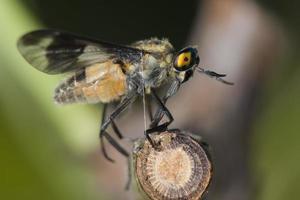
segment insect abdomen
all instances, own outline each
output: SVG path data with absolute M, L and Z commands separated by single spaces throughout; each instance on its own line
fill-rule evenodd
M 81 102 L 85 102 L 87 101 L 85 97 L 82 92 L 74 92 L 77 90 L 75 86 L 70 86 L 65 84 L 67 83 L 61 83 L 63 84 L 59 85 L 55 91 L 54 99 L 56 103 L 61 104 L 65 104 Z
M 125 94 L 127 90 L 126 77 L 123 73 L 121 68 L 119 64 L 115 64 L 111 62 L 105 62 L 107 63 L 96 64 L 86 68 L 79 73 L 77 73 L 57 87 L 54 98 L 56 102 L 60 104 L 77 103 L 99 103 L 97 102 L 107 103 L 113 101 L 118 100 Z

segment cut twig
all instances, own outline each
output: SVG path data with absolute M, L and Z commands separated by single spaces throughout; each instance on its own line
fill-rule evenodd
M 205 144 L 198 139 L 180 131 L 181 132 L 165 132 L 152 136 L 154 142 L 157 144 L 155 150 L 148 141 L 143 139 L 136 141 L 133 153 L 134 167 L 133 165 L 134 171 L 138 185 L 142 192 L 149 198 L 154 200 L 163 199 L 167 200 L 172 199 L 199 199 L 205 192 L 210 182 L 212 174 L 212 165 Z

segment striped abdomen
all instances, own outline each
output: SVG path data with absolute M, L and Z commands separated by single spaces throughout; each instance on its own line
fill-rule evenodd
M 119 100 L 127 91 L 126 76 L 122 71 L 120 64 L 115 64 L 111 61 L 107 61 L 109 62 L 95 64 L 75 73 L 74 75 L 66 80 L 56 88 L 54 98 L 56 102 L 60 104 L 75 103 L 79 102 L 84 103 L 99 103 L 97 102 L 107 103 L 115 100 Z

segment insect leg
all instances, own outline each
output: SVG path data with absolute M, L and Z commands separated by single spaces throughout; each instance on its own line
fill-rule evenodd
M 177 92 L 181 84 L 180 80 L 176 79 L 174 81 L 169 88 L 166 94 L 163 98 L 162 101 L 164 105 L 166 104 L 167 100 Z M 154 119 L 151 121 L 150 128 L 155 127 L 157 126 L 163 117 L 163 113 L 164 115 L 162 108 L 161 110 L 159 107 L 154 116 Z
M 131 184 L 132 178 L 132 173 L 131 158 L 129 157 L 127 157 L 127 168 L 128 166 L 127 170 L 128 170 L 127 176 L 128 174 L 127 182 L 125 186 L 125 190 L 129 190 Z
M 103 154 L 106 159 L 112 162 L 114 162 L 108 155 L 104 145 L 103 135 L 104 136 L 107 134 L 105 133 L 100 133 L 100 140 L 101 150 Z M 101 124 L 103 124 L 106 117 L 107 105 L 103 105 L 103 110 L 102 115 Z
M 119 114 L 127 108 L 130 103 L 132 103 L 136 96 L 136 93 L 135 95 L 129 96 L 124 99 L 110 115 L 103 123 L 101 127 L 99 135 L 101 143 L 101 147 L 103 154 L 107 160 L 113 162 L 113 161 L 108 155 L 104 147 L 103 137 L 105 137 L 110 144 L 120 153 L 126 157 L 130 156 L 129 155 L 129 154 L 124 148 L 120 146 L 120 144 L 115 141 L 115 139 L 110 136 L 106 130 L 109 125 L 112 124 L 112 127 L 120 139 L 122 136 L 119 130 L 116 125 L 113 121 Z
M 159 107 L 159 110 L 168 117 L 169 121 L 163 123 L 163 124 L 155 126 L 156 127 L 151 127 L 145 131 L 145 135 L 148 140 L 151 144 L 153 147 L 154 145 L 154 144 L 150 136 L 151 133 L 157 132 L 161 132 L 167 130 L 168 126 L 172 123 L 174 119 L 172 115 L 168 109 L 167 109 L 162 101 L 153 89 L 151 92 L 151 93 Z
M 114 131 L 118 137 L 119 139 L 123 139 L 123 136 L 121 132 L 117 126 L 114 120 L 115 119 L 109 119 L 111 120 L 111 124 Z
M 114 160 L 109 157 L 107 153 L 105 148 L 104 147 L 104 142 L 102 137 L 105 137 L 110 144 L 120 153 L 126 157 L 130 156 L 129 155 L 129 154 L 124 148 L 120 146 L 120 144 L 116 142 L 114 138 L 111 137 L 107 131 L 103 130 L 100 134 L 101 148 L 102 152 L 106 159 L 112 162 L 114 162 Z

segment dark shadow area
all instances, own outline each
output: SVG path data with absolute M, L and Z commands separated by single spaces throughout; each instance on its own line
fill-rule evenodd
M 176 1 L 167 1 L 153 0 L 148 2 L 136 0 L 129 1 L 81 1 L 79 0 L 71 1 L 51 0 L 53 1 L 33 0 L 25 3 L 38 17 L 47 27 L 58 29 L 66 30 L 95 37 L 107 41 L 118 43 L 127 44 L 137 40 L 153 37 L 168 37 L 175 47 L 179 48 L 183 46 L 190 31 L 200 1 L 193 0 L 188 2 Z

